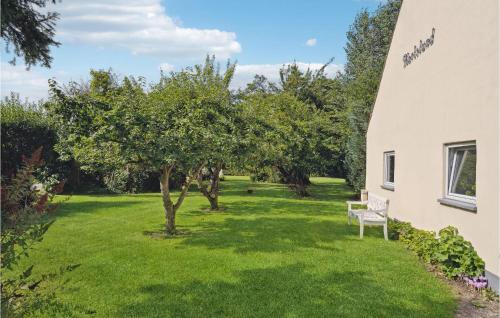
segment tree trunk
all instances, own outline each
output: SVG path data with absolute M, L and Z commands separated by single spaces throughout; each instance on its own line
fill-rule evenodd
M 310 195 L 307 191 L 307 186 L 311 184 L 309 178 L 309 176 L 300 171 L 296 169 L 292 169 L 288 170 L 281 167 L 277 167 L 281 177 L 283 183 L 288 184 L 289 188 L 295 191 L 298 197 L 305 197 Z
M 218 196 L 217 196 L 213 198 L 209 197 L 211 198 L 208 199 L 210 203 L 211 209 L 212 210 L 219 210 L 218 200 Z
M 309 195 L 306 189 L 306 187 L 305 185 L 301 183 L 297 183 L 296 185 L 295 183 L 295 191 L 297 195 L 297 196 L 301 197 L 305 197 Z
M 214 168 L 209 168 L 210 176 L 210 185 L 208 186 L 204 183 L 203 178 L 202 169 L 198 170 L 197 181 L 198 187 L 200 191 L 208 200 L 210 204 L 210 210 L 214 211 L 219 210 L 218 198 L 219 192 L 219 185 L 220 179 L 219 174 L 221 170 L 221 164 L 219 164 Z
M 174 165 L 163 167 L 160 178 L 160 185 L 162 196 L 164 210 L 166 222 L 166 235 L 176 235 L 176 226 L 175 221 L 176 213 L 183 201 L 187 193 L 192 180 L 191 176 L 187 176 L 182 188 L 176 203 L 173 202 L 170 195 L 169 183 L 169 179 Z
M 296 176 L 295 185 L 296 194 L 300 197 L 304 197 L 309 196 L 309 193 L 307 191 L 307 186 L 310 185 L 310 181 L 308 177 L 301 173 L 300 175 Z

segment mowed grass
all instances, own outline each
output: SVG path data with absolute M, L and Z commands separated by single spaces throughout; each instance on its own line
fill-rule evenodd
M 24 264 L 36 264 L 34 275 L 58 271 L 59 267 L 71 264 L 79 264 L 74 270 L 55 277 L 46 285 L 44 292 L 48 295 L 51 289 L 55 289 L 52 302 L 43 300 L 32 308 L 32 316 L 65 317 L 357 317 L 453 317 L 455 300 L 450 288 L 427 271 L 419 261 L 398 242 L 383 240 L 382 229 L 378 227 L 368 229 L 363 240 L 358 239 L 358 225 L 347 226 L 345 201 L 353 196 L 341 179 L 313 178 L 312 197 L 298 200 L 285 186 L 274 184 L 251 184 L 247 177 L 226 177 L 220 201 L 225 208 L 223 212 L 207 212 L 208 202 L 193 188 L 177 215 L 178 228 L 186 234 L 173 238 L 163 238 L 158 235 L 164 223 L 160 194 L 114 195 L 73 195 L 58 212 L 55 223 Z M 255 190 L 251 195 L 246 191 L 249 185 Z

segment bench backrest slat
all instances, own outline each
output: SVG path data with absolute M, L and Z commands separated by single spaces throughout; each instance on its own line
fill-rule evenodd
M 386 215 L 388 207 L 388 199 L 382 197 L 377 195 L 370 192 L 368 194 L 368 202 L 367 204 L 368 210 L 378 210 L 376 211 L 384 210 Z

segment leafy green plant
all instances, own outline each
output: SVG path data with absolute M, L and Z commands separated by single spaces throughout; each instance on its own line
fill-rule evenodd
M 435 232 L 417 229 L 412 227 L 410 223 L 394 220 L 390 220 L 389 225 L 389 238 L 402 241 L 410 249 L 417 254 L 424 262 L 435 265 L 449 278 L 468 277 L 480 277 L 484 274 L 485 266 L 484 262 L 477 253 L 470 242 L 465 240 L 462 236 L 458 234 L 458 229 L 451 226 L 441 229 L 436 237 Z
M 2 312 L 7 315 L 18 308 L 23 306 L 26 296 L 35 290 L 42 280 L 33 280 L 31 277 L 33 265 L 29 267 L 16 277 L 6 277 L 5 272 L 13 269 L 20 259 L 27 256 L 29 251 L 35 243 L 40 242 L 53 222 L 44 218 L 45 215 L 54 210 L 57 206 L 49 204 L 55 194 L 62 191 L 64 183 L 50 184 L 44 187 L 35 177 L 35 171 L 43 164 L 41 146 L 31 157 L 23 159 L 24 165 L 9 179 L 3 179 L 1 186 L 1 233 L 0 237 L 1 249 L 1 302 Z
M 439 268 L 449 277 L 457 277 L 463 275 L 471 276 L 472 277 L 481 276 L 484 272 L 485 263 L 479 256 L 470 242 L 465 240 L 462 236 L 458 234 L 458 229 L 451 226 L 449 226 L 439 231 L 439 237 L 433 257 L 433 261 L 438 264 Z
M 433 263 L 434 255 L 437 248 L 438 242 L 435 235 L 435 232 L 416 229 L 413 230 L 402 236 L 401 239 L 407 245 L 409 249 L 413 251 L 422 259 L 427 263 Z
M 2 119 L 1 132 L 2 137 L 1 152 L 1 173 L 3 177 L 9 177 L 23 165 L 22 156 L 33 153 L 36 149 L 42 146 L 45 150 L 42 155 L 45 163 L 44 166 L 52 172 L 59 170 L 63 167 L 62 162 L 57 161 L 58 154 L 53 149 L 56 142 L 56 132 L 51 126 L 48 120 L 41 110 L 40 104 L 25 103 L 20 100 L 18 95 L 13 94 L 3 99 L 0 103 L 0 114 Z
M 403 236 L 413 230 L 412 225 L 408 222 L 404 222 L 393 219 L 389 219 L 388 234 L 390 239 L 395 240 L 399 240 L 401 236 Z
M 106 188 L 112 192 L 117 193 L 137 193 L 145 188 L 145 184 L 150 175 L 148 171 L 136 165 L 125 165 L 120 167 L 115 168 L 105 174 L 103 180 Z

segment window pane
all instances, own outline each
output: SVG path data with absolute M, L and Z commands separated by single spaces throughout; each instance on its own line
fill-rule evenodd
M 393 155 L 389 155 L 388 158 L 388 181 L 392 183 L 394 183 L 394 179 L 395 161 L 395 156 Z
M 452 158 L 451 162 L 449 175 L 450 177 L 450 183 L 449 192 L 451 193 L 475 197 L 476 193 L 476 147 L 463 147 L 461 148 L 454 148 L 450 149 L 450 158 Z

